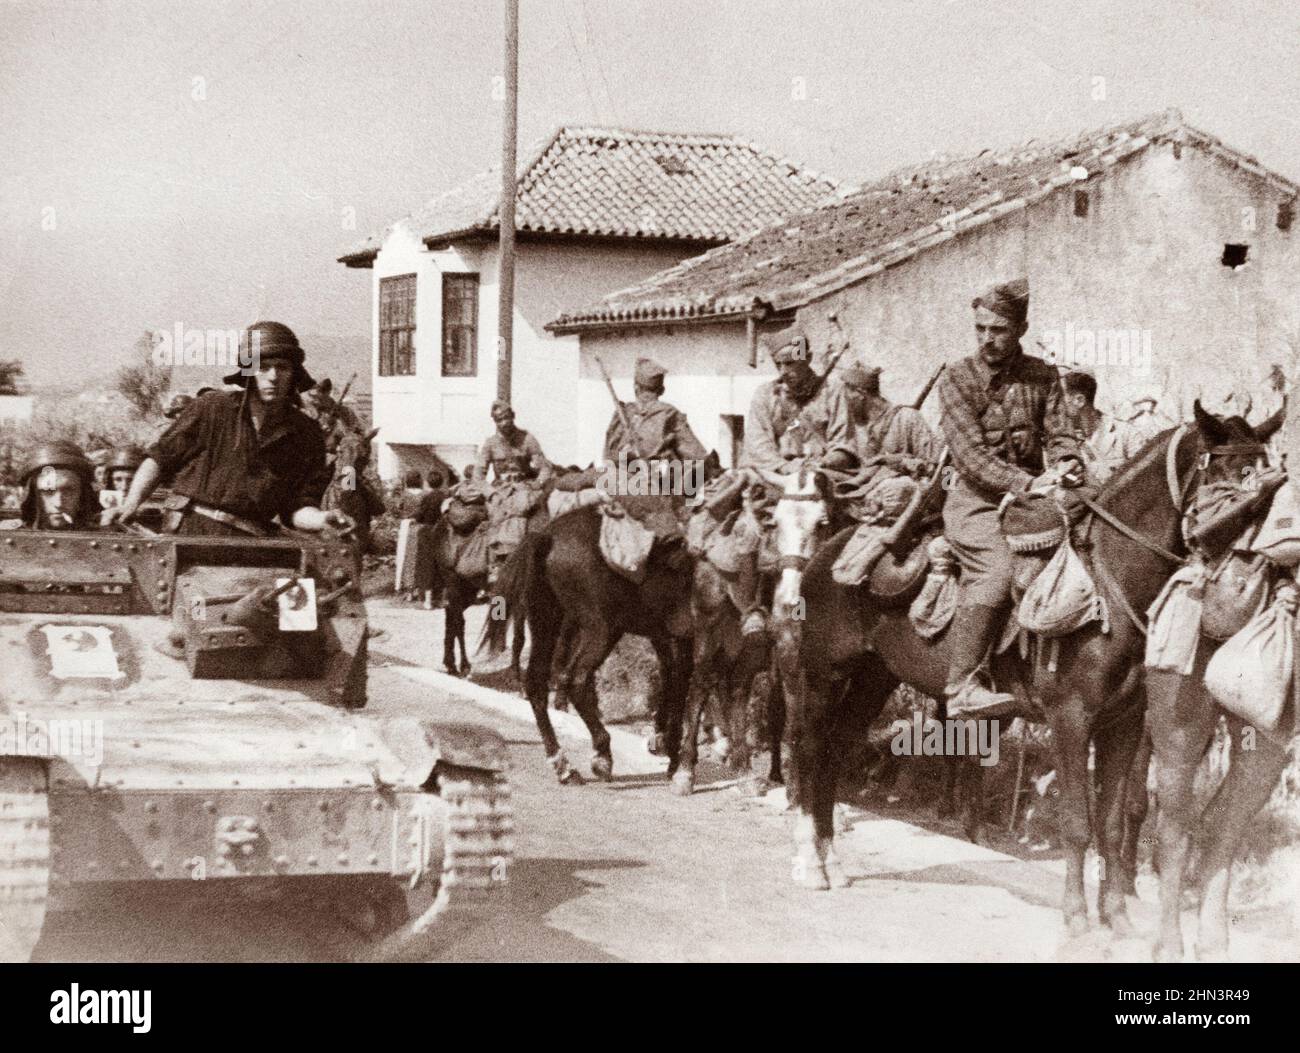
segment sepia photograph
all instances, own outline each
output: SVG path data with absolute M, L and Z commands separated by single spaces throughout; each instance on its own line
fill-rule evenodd
M 321 1001 L 482 976 L 457 967 L 494 964 L 851 963 L 879 968 L 880 992 L 996 999 L 1074 984 L 1082 1028 L 1247 1026 L 1292 1015 L 1282 981 L 1300 961 L 1300 776 L 1297 649 L 1300 424 L 1287 415 L 1300 380 L 1300 5 L 1269 0 L 0 0 L 0 712 L 0 958 L 34 1021 L 170 1035 L 235 991 L 267 1007 L 277 985 L 309 974 Z

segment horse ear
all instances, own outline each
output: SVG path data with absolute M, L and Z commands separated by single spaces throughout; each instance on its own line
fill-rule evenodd
M 1218 419 L 1203 408 L 1198 398 L 1193 405 L 1194 418 L 1196 425 L 1207 445 L 1222 445 L 1228 441 L 1228 435 L 1222 423 Z
M 365 434 L 365 440 L 367 444 L 373 441 L 381 429 L 378 427 L 373 428 Z
M 1285 399 L 1281 408 L 1263 422 L 1253 428 L 1253 432 L 1257 440 L 1266 442 L 1281 428 L 1286 418 L 1287 408 Z

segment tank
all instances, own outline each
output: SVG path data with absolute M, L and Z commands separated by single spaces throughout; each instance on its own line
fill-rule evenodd
M 483 920 L 503 904 L 512 849 L 512 822 L 504 740 L 487 728 L 404 718 L 371 718 L 365 710 L 367 625 L 356 546 L 304 534 L 270 539 L 7 530 L 0 537 L 0 960 L 29 960 L 50 906 L 79 901 L 88 887 L 127 883 L 203 881 L 221 883 L 219 894 L 303 892 L 348 906 L 350 930 L 360 933 L 348 956 L 387 959 L 419 958 Z

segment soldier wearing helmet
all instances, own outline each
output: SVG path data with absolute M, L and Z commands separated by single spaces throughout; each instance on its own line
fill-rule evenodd
M 148 455 L 143 448 L 133 445 L 116 447 L 107 463 L 108 476 L 107 483 L 109 489 L 123 495 L 129 492 L 131 483 L 135 474 Z
M 318 532 L 328 526 L 346 530 L 354 525 L 345 513 L 321 510 L 320 503 L 330 479 L 324 442 L 317 426 L 299 408 L 299 395 L 315 384 L 304 365 L 305 353 L 292 329 L 278 322 L 262 321 L 249 326 L 240 342 L 241 369 L 223 379 L 241 390 L 207 392 L 182 410 L 171 425 L 148 450 L 120 507 L 103 512 L 104 523 L 130 520 L 164 475 L 170 478 L 173 495 L 167 501 L 166 531 L 193 535 L 264 536 L 284 527 Z
M 24 528 L 45 530 L 94 529 L 94 517 L 97 507 L 93 485 L 93 464 L 75 443 L 60 440 L 40 445 L 32 450 L 25 460 L 21 480 L 24 492 L 21 508 L 21 523 Z

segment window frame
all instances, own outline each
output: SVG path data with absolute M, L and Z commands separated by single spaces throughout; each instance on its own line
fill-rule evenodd
M 479 272 L 454 272 L 448 271 L 441 274 L 441 321 L 440 368 L 442 377 L 473 378 L 478 376 L 479 292 L 481 285 Z M 467 344 L 468 367 L 449 369 L 449 340 L 455 333 L 469 332 Z M 454 294 L 453 290 L 473 289 L 472 297 Z M 463 306 L 468 299 L 472 299 L 472 309 L 465 313 Z M 455 313 L 458 317 L 453 320 L 449 304 L 459 308 Z M 468 318 L 459 317 L 467 313 Z
M 418 285 L 416 273 L 385 276 L 379 279 L 378 315 L 379 320 L 377 375 L 381 377 L 402 377 L 415 376 L 417 369 L 417 362 L 415 338 L 416 328 L 416 302 Z M 408 308 L 402 321 L 395 324 L 392 320 L 391 304 L 398 299 L 405 300 Z M 408 334 L 404 347 L 398 347 L 396 339 L 385 340 L 386 336 L 391 338 L 402 333 Z M 386 292 L 396 287 L 401 290 L 395 298 L 386 300 Z M 399 361 L 404 352 L 405 362 Z

